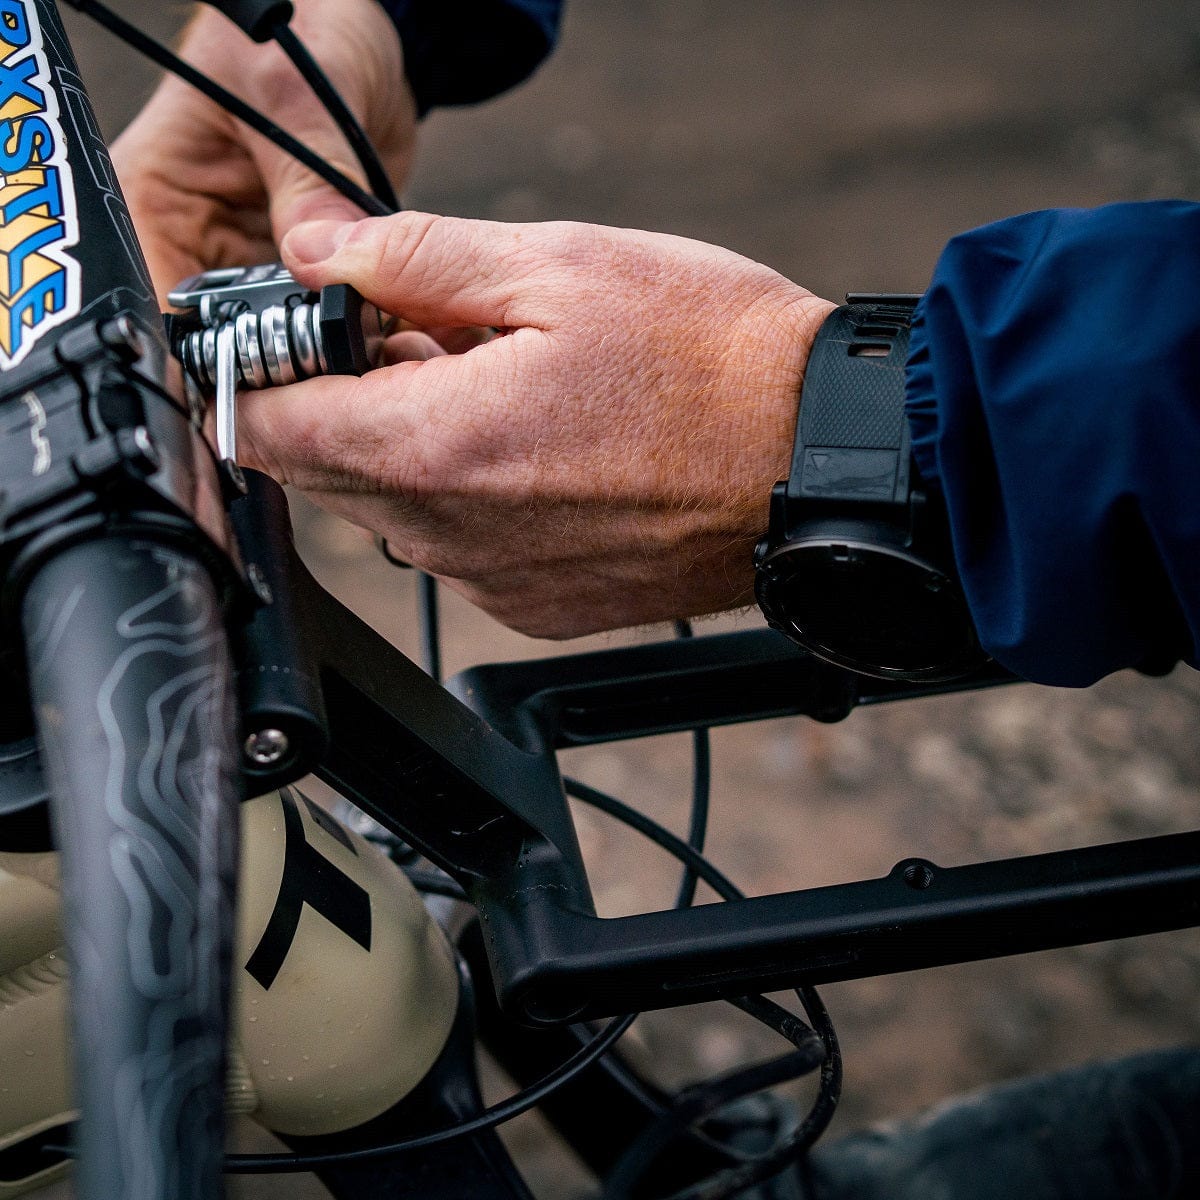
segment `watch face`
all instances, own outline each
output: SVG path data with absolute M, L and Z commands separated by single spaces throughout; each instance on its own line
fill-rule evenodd
M 878 677 L 917 680 L 943 680 L 961 676 L 984 661 L 964 599 L 956 583 L 930 564 L 890 548 L 846 541 L 823 541 L 785 545 L 765 560 L 760 572 L 759 599 L 771 623 L 818 656 L 853 670 Z

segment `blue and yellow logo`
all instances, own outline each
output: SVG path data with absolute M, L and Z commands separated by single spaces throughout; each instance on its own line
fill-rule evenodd
M 63 251 L 79 241 L 74 189 L 59 112 L 36 10 L 30 0 L 0 0 L 0 269 L 0 369 L 17 364 L 46 331 L 78 313 L 80 302 L 80 264 Z

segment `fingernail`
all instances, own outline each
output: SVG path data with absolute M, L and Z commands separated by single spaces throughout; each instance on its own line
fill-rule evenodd
M 318 220 L 304 223 L 294 228 L 285 236 L 282 248 L 289 257 L 301 263 L 317 264 L 331 257 L 345 242 L 354 226 L 354 222 L 327 220 Z

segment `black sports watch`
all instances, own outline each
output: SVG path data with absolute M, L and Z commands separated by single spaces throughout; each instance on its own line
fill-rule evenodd
M 815 339 L 804 378 L 790 476 L 773 488 L 768 532 L 755 550 L 756 596 L 769 624 L 819 657 L 859 673 L 887 679 L 941 681 L 968 674 L 986 661 L 956 574 L 943 506 L 924 490 L 911 455 L 909 429 L 904 410 L 904 370 L 916 295 L 853 294 L 825 320 Z

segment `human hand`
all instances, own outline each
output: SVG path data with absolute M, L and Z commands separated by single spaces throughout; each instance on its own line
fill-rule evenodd
M 801 376 L 817 328 L 832 306 L 762 265 L 713 246 L 672 236 L 575 224 L 510 225 L 407 213 L 348 224 L 324 221 L 296 228 L 283 242 L 284 261 L 306 286 L 348 281 L 376 305 L 421 327 L 493 325 L 504 334 L 463 354 L 428 357 L 380 368 L 360 379 L 329 377 L 245 395 L 241 403 L 242 460 L 306 491 L 325 507 L 386 536 L 397 555 L 440 577 L 503 622 L 530 635 L 557 637 L 719 610 L 750 601 L 752 546 L 765 529 L 771 485 L 787 473 Z
M 353 219 L 362 215 L 357 207 L 279 149 L 252 132 L 190 86 L 169 76 L 113 146 L 113 159 L 161 301 L 177 281 L 206 269 L 276 261 L 278 241 L 297 222 L 318 218 Z M 399 184 L 408 170 L 415 141 L 416 106 L 405 78 L 402 50 L 396 28 L 377 0 L 296 0 L 292 24 L 372 138 L 390 177 Z M 213 9 L 201 6 L 184 39 L 183 51 L 188 60 L 294 135 L 348 176 L 362 183 L 362 171 L 338 129 L 281 50 L 274 43 L 256 44 Z

